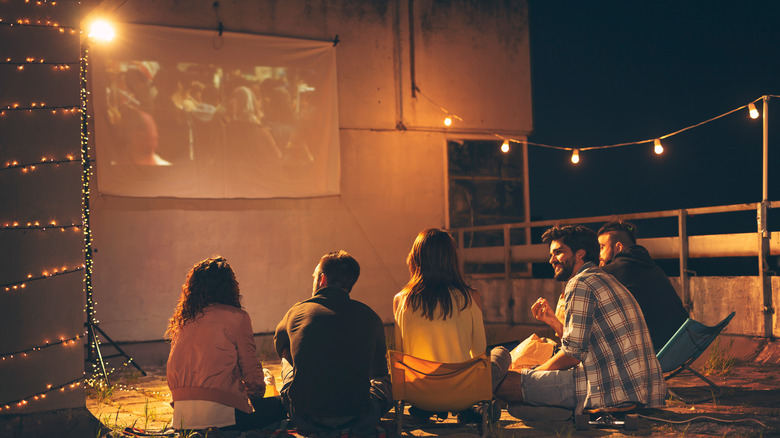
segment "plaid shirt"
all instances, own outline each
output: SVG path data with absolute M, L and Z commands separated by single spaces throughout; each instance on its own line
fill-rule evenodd
M 647 407 L 663 407 L 666 390 L 664 379 L 642 312 L 630 292 L 615 279 L 589 261 L 584 264 L 576 275 L 568 281 L 564 292 L 565 308 L 564 332 L 562 338 L 562 351 L 580 361 L 575 370 L 577 405 L 576 412 L 581 413 L 583 409 L 615 406 L 625 402 L 638 402 Z

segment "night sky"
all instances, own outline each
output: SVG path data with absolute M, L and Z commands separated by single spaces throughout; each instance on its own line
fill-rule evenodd
M 529 142 L 569 147 L 586 147 L 652 139 L 698 123 L 748 103 L 763 95 L 780 95 L 780 2 L 772 1 L 563 1 L 529 0 L 534 130 Z M 571 164 L 569 152 L 529 146 L 531 205 L 532 219 L 551 219 L 757 202 L 761 201 L 762 137 L 761 119 L 752 120 L 745 110 L 663 141 L 665 154 L 655 155 L 650 144 L 583 152 L 578 166 Z M 780 200 L 780 170 L 777 144 L 780 139 L 780 98 L 770 99 L 769 200 Z M 755 213 L 750 213 L 739 229 L 720 232 L 756 231 Z

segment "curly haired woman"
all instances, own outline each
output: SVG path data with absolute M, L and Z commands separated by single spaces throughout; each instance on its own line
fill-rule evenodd
M 179 301 L 171 318 L 165 336 L 172 344 L 167 364 L 167 379 L 173 401 L 174 410 L 172 426 L 177 429 L 196 429 L 219 428 L 223 430 L 245 430 L 258 429 L 285 418 L 286 414 L 279 399 L 275 397 L 265 398 L 265 379 L 262 365 L 256 354 L 256 349 L 250 316 L 242 309 L 238 282 L 228 262 L 222 257 L 217 256 L 197 262 L 187 275 Z

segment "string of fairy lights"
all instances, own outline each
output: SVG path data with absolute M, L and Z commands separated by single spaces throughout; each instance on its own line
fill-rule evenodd
M 0 363 L 16 358 L 26 359 L 30 354 L 47 348 L 54 347 L 58 345 L 69 346 L 75 345 L 77 340 L 79 340 L 83 335 L 83 333 L 66 339 L 63 337 L 59 340 L 55 342 L 51 342 L 46 339 L 42 345 L 35 345 L 26 349 L 7 353 L 0 355 Z
M 664 151 L 664 147 L 661 141 L 671 137 L 712 122 L 737 112 L 747 109 L 750 119 L 757 119 L 760 115 L 755 103 L 766 98 L 776 98 L 780 96 L 776 95 L 768 95 L 759 97 L 748 103 L 703 121 L 654 138 L 628 142 L 605 145 L 576 147 L 558 146 L 532 142 L 526 140 L 511 137 L 488 130 L 481 130 L 486 134 L 502 140 L 501 151 L 505 153 L 509 152 L 511 143 L 525 144 L 545 148 L 567 151 L 571 152 L 571 162 L 577 164 L 580 160 L 580 152 L 585 151 L 613 148 L 647 144 L 652 144 L 654 153 L 660 156 Z M 422 96 L 440 109 L 445 115 L 442 122 L 445 127 L 451 127 L 456 120 L 463 123 L 464 119 L 448 109 L 444 107 L 421 91 L 416 85 L 415 92 Z
M 92 266 L 92 237 L 89 225 L 89 187 L 93 161 L 89 157 L 87 101 L 88 97 L 87 84 L 88 51 L 83 43 L 78 61 L 52 60 L 34 57 L 0 59 L 0 67 L 11 68 L 19 74 L 46 68 L 55 73 L 70 71 L 75 65 L 79 65 L 80 101 L 78 105 L 49 105 L 45 102 L 13 103 L 0 107 L 0 117 L 6 118 L 15 113 L 47 113 L 65 115 L 79 114 L 82 129 L 80 135 L 80 158 L 71 153 L 61 157 L 42 157 L 40 161 L 22 162 L 15 160 L 7 160 L 4 166 L 0 165 L 0 171 L 18 170 L 22 174 L 27 174 L 45 167 L 56 167 L 78 163 L 82 170 L 82 223 L 65 223 L 55 220 L 10 220 L 0 225 L 0 231 L 33 231 L 48 232 L 56 230 L 63 232 L 69 229 L 83 233 L 85 257 L 85 263 L 76 267 L 60 266 L 43 270 L 40 275 L 28 274 L 26 278 L 0 285 L 0 290 L 10 293 L 20 292 L 26 289 L 29 282 L 80 272 L 84 273 L 87 302 L 85 308 L 88 324 L 96 324 L 91 278 Z M 103 382 L 88 378 L 84 372 L 81 376 L 59 385 L 51 383 L 33 394 L 14 400 L 0 400 L 0 411 L 17 409 L 21 410 L 31 402 L 43 400 L 51 393 L 63 392 L 81 387 L 83 383 L 95 385 Z M 57 346 L 71 347 L 84 345 L 80 340 L 86 337 L 89 342 L 99 343 L 98 339 L 87 331 L 67 337 L 61 336 L 56 342 L 45 339 L 38 344 L 13 352 L 0 353 L 0 364 L 16 360 L 24 360 L 44 350 Z M 12 28 L 33 27 L 54 30 L 63 35 L 81 35 L 81 28 L 61 25 L 54 20 L 28 18 L 9 21 L 0 16 L 0 25 Z M 51 7 L 58 5 L 57 1 L 41 0 L 37 1 L 25 0 L 25 3 L 35 6 Z M 122 385 L 116 389 L 125 390 L 137 390 L 138 388 Z M 93 370 L 98 365 L 93 363 Z

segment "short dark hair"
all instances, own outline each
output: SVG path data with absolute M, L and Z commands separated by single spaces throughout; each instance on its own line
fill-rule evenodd
M 631 244 L 636 244 L 637 229 L 634 224 L 623 220 L 615 220 L 617 221 L 612 221 L 605 224 L 598 230 L 598 236 L 608 233 L 612 234 L 616 240 L 626 245 Z
M 348 291 L 350 291 L 358 279 L 360 272 L 360 268 L 359 264 L 350 254 L 343 250 L 327 253 L 320 259 L 320 271 L 327 279 L 328 286 L 340 287 Z
M 555 240 L 559 240 L 565 245 L 575 252 L 581 249 L 585 251 L 584 261 L 597 263 L 599 259 L 599 245 L 596 234 L 590 229 L 581 225 L 568 225 L 570 226 L 559 227 L 555 226 L 545 231 L 542 236 L 543 243 L 549 244 Z

